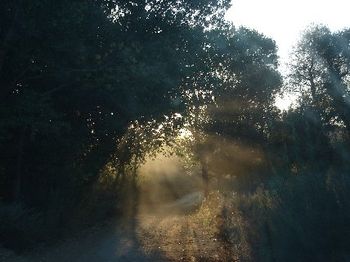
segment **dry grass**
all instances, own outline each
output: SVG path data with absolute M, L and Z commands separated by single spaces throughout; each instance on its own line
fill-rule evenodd
M 234 257 L 223 241 L 219 238 L 220 234 L 220 229 L 222 222 L 222 211 L 224 207 L 224 199 L 219 192 L 213 192 L 205 199 L 199 209 L 195 212 L 191 214 L 172 214 L 159 216 L 155 215 L 144 215 L 140 214 L 138 219 L 139 223 L 138 232 L 138 237 L 146 254 L 151 254 L 158 251 L 162 252 L 171 261 L 237 261 L 237 257 Z

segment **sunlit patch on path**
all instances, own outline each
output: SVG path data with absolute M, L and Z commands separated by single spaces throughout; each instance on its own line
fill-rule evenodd
M 222 216 L 226 198 L 218 191 L 214 190 L 205 197 L 200 173 L 194 172 L 190 174 L 186 173 L 177 157 L 161 157 L 151 161 L 139 170 L 139 185 L 136 191 L 131 187 L 127 190 L 129 195 L 126 199 L 122 216 L 96 228 L 91 229 L 87 232 L 53 247 L 40 250 L 20 258 L 15 258 L 9 261 L 17 262 L 22 261 L 46 261 L 50 262 L 69 261 L 85 262 L 124 261 L 231 261 L 237 260 L 220 236 L 220 227 L 223 222 Z
M 224 199 L 218 191 L 210 193 L 206 198 L 204 195 L 202 181 L 200 174 L 195 172 L 189 175 L 185 171 L 182 167 L 180 159 L 174 156 L 171 157 L 159 156 L 155 159 L 149 160 L 140 170 L 140 174 L 142 181 L 140 188 L 138 211 L 136 218 L 136 236 L 142 249 L 146 256 L 159 252 L 165 256 L 168 261 L 234 261 L 219 238 L 219 232 L 222 210 L 224 206 Z
M 223 206 L 223 200 L 218 193 L 212 193 L 208 198 L 204 200 L 202 205 L 197 211 L 190 214 L 185 214 L 163 215 L 162 217 L 155 215 L 140 215 L 138 219 L 139 223 L 137 234 L 143 249 L 146 254 L 151 254 L 156 250 L 161 251 L 169 260 L 174 261 L 235 261 L 230 256 L 224 245 L 218 237 L 219 231 L 221 213 Z

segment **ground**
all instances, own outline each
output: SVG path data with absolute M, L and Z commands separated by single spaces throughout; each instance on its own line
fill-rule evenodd
M 64 241 L 50 248 L 46 247 L 18 256 L 3 249 L 1 261 L 18 262 L 50 262 L 73 261 L 80 262 L 145 261 L 236 261 L 235 257 L 230 254 L 229 250 L 219 238 L 220 215 L 223 204 L 218 192 L 211 194 L 208 198 L 204 198 L 202 203 L 193 210 L 170 210 L 168 205 L 153 211 L 149 210 L 144 207 L 139 208 L 135 218 L 123 218 L 116 220 L 111 220 L 102 225 L 90 229 L 77 237 Z
M 22 255 L 20 257 L 10 252 L 0 249 L 0 261 L 17 262 L 64 262 L 68 261 L 83 262 L 142 261 L 236 261 L 237 258 L 220 238 L 220 227 L 222 223 L 222 210 L 225 202 L 220 192 L 216 191 L 211 192 L 208 196 L 204 197 L 200 176 L 185 174 L 174 159 L 164 159 L 160 161 L 167 168 L 160 168 L 159 161 L 151 161 L 140 171 L 139 178 L 142 183 L 138 188 L 137 194 L 130 187 L 128 201 L 122 205 L 127 208 L 123 211 L 123 216 L 110 220 L 102 225 L 98 225 L 75 237 L 57 244 L 51 247 L 43 247 Z

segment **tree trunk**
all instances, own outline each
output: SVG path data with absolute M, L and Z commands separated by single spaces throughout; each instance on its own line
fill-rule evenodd
M 202 171 L 201 169 L 203 182 L 204 192 L 204 196 L 207 197 L 209 193 L 209 182 L 208 167 L 208 163 L 207 158 L 205 155 L 201 160 L 201 165 Z
M 17 153 L 16 168 L 14 184 L 13 199 L 17 202 L 19 202 L 21 197 L 22 181 L 22 168 L 23 162 L 24 146 L 26 129 L 28 128 L 24 127 L 23 127 L 21 131 L 18 146 Z
M 9 27 L 1 44 L 0 53 L 0 75 L 2 74 L 3 66 L 4 68 L 5 59 L 15 35 L 16 25 L 18 18 L 21 1 L 20 0 L 17 4 L 15 12 L 10 26 Z

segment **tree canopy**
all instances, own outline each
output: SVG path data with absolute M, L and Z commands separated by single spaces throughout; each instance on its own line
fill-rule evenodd
M 239 216 L 252 215 L 246 220 L 260 233 L 262 248 L 254 242 L 256 235 L 247 237 L 253 246 L 259 246 L 255 254 L 257 262 L 271 254 L 282 260 L 287 257 L 269 239 L 279 239 L 277 232 L 284 232 L 280 221 L 284 221 L 291 227 L 287 230 L 295 247 L 315 248 L 298 239 L 298 234 L 306 229 L 291 230 L 297 222 L 302 227 L 311 227 L 312 222 L 299 216 L 307 209 L 293 193 L 300 194 L 320 209 L 321 201 L 316 201 L 307 189 L 310 184 L 322 196 L 329 209 L 336 212 L 340 227 L 330 233 L 335 239 L 343 239 L 339 232 L 346 227 L 341 221 L 347 221 L 347 190 L 340 185 L 349 183 L 343 175 L 349 171 L 350 97 L 350 29 L 333 32 L 325 26 L 309 27 L 303 34 L 292 55 L 289 74 L 284 80 L 278 69 L 277 47 L 275 41 L 254 30 L 243 27 L 237 28 L 225 20 L 225 13 L 232 2 L 228 0 L 134 0 L 130 1 L 114 0 L 59 1 L 47 0 L 28 1 L 22 0 L 1 0 L 0 8 L 0 216 L 8 210 L 6 205 L 27 208 L 39 214 L 41 225 L 57 229 L 76 219 L 78 211 L 87 218 L 93 213 L 90 204 L 100 205 L 104 217 L 116 206 L 115 201 L 122 203 L 125 191 L 131 188 L 137 193 L 137 168 L 146 157 L 169 147 L 177 154 L 186 157 L 199 167 L 208 192 L 212 177 L 242 193 L 237 209 L 257 205 L 241 212 Z M 282 92 L 298 92 L 298 104 L 282 113 L 275 105 L 276 96 Z M 269 251 L 260 251 L 268 241 Z M 315 240 L 314 236 L 302 235 L 307 240 Z M 326 216 L 319 224 L 326 223 L 330 216 Z M 179 139 L 184 132 L 189 135 L 183 139 Z M 6 223 L 0 229 L 1 237 Z M 263 210 L 263 214 L 250 213 Z

